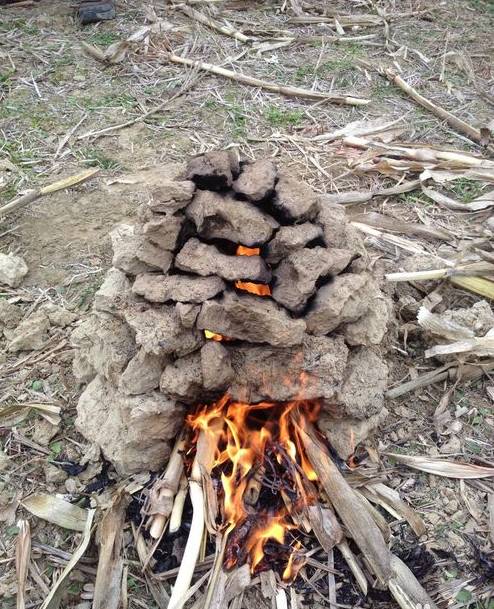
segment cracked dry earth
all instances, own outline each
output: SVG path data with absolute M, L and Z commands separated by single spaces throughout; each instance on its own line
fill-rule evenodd
M 238 42 L 193 21 L 178 11 L 155 2 L 155 14 L 166 21 L 165 33 L 151 35 L 150 43 L 134 46 L 123 63 L 107 66 L 82 53 L 81 42 L 106 48 L 146 25 L 145 3 L 119 2 L 119 19 L 82 29 L 74 22 L 68 2 L 43 0 L 28 7 L 0 7 L 0 199 L 7 203 L 23 190 L 49 183 L 89 167 L 100 167 L 100 176 L 82 186 L 50 195 L 2 219 L 0 251 L 24 257 L 30 271 L 18 288 L 1 287 L 0 312 L 1 347 L 0 406 L 14 408 L 0 420 L 0 606 L 6 609 L 16 606 L 15 550 L 18 518 L 27 518 L 31 524 L 33 568 L 27 579 L 27 606 L 38 608 L 80 540 L 79 533 L 57 527 L 28 513 L 18 502 L 33 492 L 58 493 L 82 506 L 107 503 L 111 486 L 123 478 L 75 428 L 76 408 L 82 387 L 73 374 L 72 331 L 80 332 L 112 260 L 110 235 L 116 224 L 134 224 L 140 204 L 135 175 L 205 151 L 232 148 L 247 160 L 271 158 L 291 174 L 300 176 L 317 194 L 390 186 L 394 181 L 375 172 L 355 174 L 339 141 L 321 143 L 316 138 L 358 120 L 400 120 L 399 141 L 425 142 L 483 154 L 477 147 L 420 108 L 360 62 L 399 64 L 404 78 L 424 94 L 477 127 L 488 125 L 492 115 L 492 47 L 490 40 L 494 19 L 491 3 L 480 0 L 447 2 L 432 7 L 423 2 L 332 3 L 331 9 L 354 14 L 385 10 L 391 15 L 387 37 L 382 25 L 350 29 L 344 34 L 358 39 L 246 51 Z M 386 480 L 424 519 L 427 531 L 418 541 L 404 521 L 389 517 L 395 548 L 440 606 L 492 609 L 493 549 L 487 504 L 493 490 L 491 481 L 461 482 L 403 468 L 383 458 L 379 465 Z M 382 451 L 492 461 L 494 428 L 492 380 L 485 378 L 474 382 L 430 386 L 386 403 L 389 414 L 366 445 L 375 460 Z M 492 316 L 492 307 L 477 296 L 446 283 L 383 284 L 395 307 L 387 341 L 390 384 L 402 382 L 441 364 L 423 358 L 429 342 L 416 323 L 417 310 L 426 295 L 439 287 L 442 299 L 439 310 L 478 309 Z M 489 215 L 458 214 L 433 203 L 418 191 L 379 198 L 347 211 L 347 215 L 375 211 L 398 220 L 428 223 L 449 231 L 449 247 L 480 237 Z M 283 97 L 168 64 L 161 54 L 171 47 L 176 52 L 284 84 L 359 95 L 372 100 L 368 106 L 352 108 Z M 240 31 L 273 38 L 287 31 L 301 35 L 339 34 L 332 25 L 290 23 L 295 13 L 281 2 L 225 2 L 224 15 Z M 93 546 L 70 576 L 61 606 L 89 609 L 98 552 Z M 125 541 L 129 607 L 154 606 L 129 533 Z M 406 268 L 405 257 L 395 248 L 383 249 L 375 239 L 367 238 L 365 244 L 375 278 Z M 130 126 L 96 137 L 90 133 L 140 117 L 179 91 L 186 81 L 191 87 L 164 110 Z M 480 183 L 458 180 L 447 185 L 448 194 L 468 201 L 483 193 Z M 412 240 L 434 253 L 444 242 L 415 235 Z M 394 605 L 386 595 L 358 600 L 363 606 Z M 338 603 L 354 605 L 351 584 L 338 591 Z M 28 403 L 60 407 L 60 417 L 50 415 Z M 287 293 L 289 306 L 300 307 L 300 294 Z M 246 606 L 269 607 L 264 599 L 246 599 Z M 314 594 L 306 607 L 330 606 Z M 154 224 L 148 227 L 159 240 L 170 238 Z M 150 293 L 154 287 L 146 282 L 134 289 Z M 280 252 L 273 248 L 271 259 L 276 262 Z

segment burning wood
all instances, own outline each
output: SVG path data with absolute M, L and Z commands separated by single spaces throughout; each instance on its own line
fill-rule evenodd
M 272 598 L 282 607 L 286 597 L 281 582 L 292 583 L 309 559 L 296 531 L 313 532 L 324 551 L 328 553 L 336 546 L 347 563 L 364 595 L 373 576 L 390 590 L 402 607 L 407 608 L 413 598 L 425 598 L 435 607 L 420 585 L 388 549 L 387 524 L 366 499 L 367 489 L 383 487 L 371 481 L 366 486 L 364 477 L 360 483 L 362 493 L 352 490 L 339 468 L 349 468 L 342 462 L 334 462 L 325 440 L 315 427 L 320 408 L 317 400 L 249 404 L 233 400 L 228 394 L 211 405 L 201 407 L 187 418 L 189 440 L 185 448 L 193 515 L 189 535 L 168 609 L 181 609 L 191 594 L 189 589 L 203 542 L 205 528 L 216 537 L 216 553 L 202 605 L 204 609 L 225 607 L 233 597 L 228 591 L 233 586 L 236 595 L 251 583 L 251 576 L 260 575 L 265 579 L 270 572 Z M 186 482 L 183 476 L 173 509 L 181 515 Z M 362 555 L 363 566 L 348 544 L 344 534 L 350 535 Z M 173 527 L 174 533 L 179 529 L 180 517 Z

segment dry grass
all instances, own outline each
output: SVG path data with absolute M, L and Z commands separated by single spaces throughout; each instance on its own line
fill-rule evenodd
M 388 13 L 409 11 L 410 16 L 390 21 L 389 32 L 382 26 L 348 29 L 347 35 L 377 34 L 375 38 L 340 43 L 318 40 L 261 52 L 251 43 L 243 44 L 156 2 L 156 14 L 174 27 L 133 48 L 124 62 L 109 67 L 82 53 L 81 41 L 104 48 L 136 31 L 145 24 L 144 4 L 121 0 L 118 20 L 80 29 L 72 19 L 66 2 L 42 0 L 35 8 L 0 8 L 0 200 L 5 204 L 25 189 L 39 187 L 94 166 L 101 168 L 105 181 L 117 174 L 218 147 L 237 146 L 248 159 L 267 154 L 296 169 L 319 193 L 389 186 L 394 182 L 373 172 L 358 176 L 349 169 L 343 148 L 311 139 L 316 135 L 337 130 L 352 120 L 405 117 L 403 140 L 438 144 L 479 153 L 479 148 L 416 105 L 376 73 L 361 66 L 362 62 L 400 67 L 402 77 L 424 95 L 476 127 L 486 126 L 492 115 L 493 59 L 490 41 L 494 20 L 491 2 L 481 0 L 459 1 L 434 5 L 416 0 L 363 3 L 334 2 L 331 9 L 366 13 L 385 7 Z M 86 506 L 92 493 L 85 485 L 97 482 L 102 489 L 108 480 L 106 466 L 95 457 L 81 473 L 76 468 L 88 448 L 73 426 L 78 389 L 70 372 L 71 353 L 66 330 L 56 329 L 44 350 L 23 358 L 1 354 L 0 403 L 44 402 L 62 407 L 62 422 L 53 430 L 36 414 L 0 429 L 3 456 L 0 460 L 0 515 L 5 521 L 0 534 L 0 593 L 2 609 L 15 607 L 16 502 L 31 492 L 59 492 Z M 84 316 L 109 262 L 108 227 L 135 210 L 136 201 L 109 197 L 101 185 L 90 183 L 70 197 L 56 195 L 17 213 L 1 226 L 0 251 L 17 251 L 26 257 L 32 272 L 24 289 L 2 291 L 1 296 L 19 304 L 25 316 L 50 300 Z M 494 609 L 487 577 L 493 573 L 492 545 L 487 541 L 486 498 L 493 490 L 487 481 L 465 485 L 397 467 L 388 469 L 389 482 L 423 515 L 429 528 L 418 547 L 435 552 L 436 566 L 424 574 L 426 586 L 442 606 Z M 461 454 L 466 460 L 494 460 L 494 413 L 484 379 L 466 386 L 448 387 L 449 425 L 436 429 L 432 424 L 437 407 L 447 388 L 436 385 L 389 404 L 390 415 L 379 441 L 388 451 L 415 454 Z M 373 210 L 404 221 L 426 223 L 455 235 L 448 245 L 455 254 L 473 239 L 481 237 L 487 213 L 463 215 L 441 208 L 417 190 L 403 195 L 375 198 L 355 211 Z M 26 515 L 19 507 L 16 514 L 30 519 L 32 534 L 31 569 L 26 588 L 27 606 L 37 608 L 79 542 L 73 534 Z M 349 107 L 287 98 L 210 75 L 199 75 L 165 60 L 169 49 L 194 59 L 205 61 L 280 84 L 369 98 L 373 103 L 364 107 Z M 252 2 L 246 10 L 225 10 L 225 15 L 233 27 L 262 41 L 279 36 L 337 35 L 329 26 L 289 24 L 293 13 L 280 2 Z M 425 346 L 413 318 L 404 311 L 404 302 L 422 300 L 422 289 L 403 284 L 396 293 L 401 332 L 389 340 L 396 356 L 390 364 L 395 382 L 431 368 L 423 357 Z M 91 598 L 97 559 L 93 548 L 70 575 L 63 607 L 75 607 Z M 154 606 L 131 542 L 124 540 L 129 607 Z M 451 196 L 467 202 L 482 193 L 482 184 L 461 179 L 444 186 Z M 397 251 L 371 250 L 378 272 L 393 272 L 403 267 Z M 443 304 L 449 308 L 470 307 L 478 298 L 446 285 L 442 289 Z M 415 543 L 398 520 L 390 524 L 404 556 Z M 177 93 L 192 78 L 196 85 L 158 112 L 146 114 Z M 135 119 L 135 125 L 97 136 L 86 135 Z M 437 251 L 440 241 L 421 244 L 430 252 Z M 421 9 L 433 7 L 429 14 L 420 14 Z

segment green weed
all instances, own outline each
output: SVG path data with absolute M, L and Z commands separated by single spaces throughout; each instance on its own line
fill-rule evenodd
M 420 192 L 416 192 L 412 191 L 407 193 L 402 193 L 398 195 L 398 200 L 406 204 L 411 205 L 415 205 L 417 204 L 430 207 L 434 205 L 432 201 L 428 199 L 426 195 Z
M 20 30 L 26 35 L 35 36 L 40 34 L 40 30 L 37 26 L 30 22 L 25 19 L 14 19 L 7 21 L 0 21 L 0 32 L 7 32 L 11 31 Z
M 93 148 L 86 148 L 81 151 L 81 157 L 84 163 L 91 167 L 99 167 L 104 170 L 109 171 L 114 171 L 118 170 L 122 168 L 120 163 L 116 160 L 109 157 L 105 156 L 105 154 L 98 150 Z
M 244 136 L 246 132 L 247 118 L 242 107 L 236 104 L 231 104 L 227 110 L 229 116 L 232 124 L 232 133 L 233 137 L 238 138 Z
M 111 32 L 98 32 L 93 33 L 89 38 L 89 43 L 94 44 L 101 46 L 106 47 L 119 40 L 121 38 L 118 34 Z
M 482 194 L 484 188 L 481 182 L 465 178 L 459 178 L 450 184 L 450 190 L 461 202 L 468 203 Z
M 294 126 L 300 124 L 304 116 L 304 112 L 301 110 L 288 110 L 282 107 L 273 105 L 268 107 L 264 113 L 265 120 L 273 127 L 281 127 Z
M 390 88 L 389 84 L 381 80 L 378 80 L 372 85 L 371 94 L 372 99 L 377 100 L 383 100 L 389 97 L 391 88 Z
M 494 16 L 494 2 L 491 0 L 470 0 L 469 5 L 477 12 L 484 12 L 490 15 Z

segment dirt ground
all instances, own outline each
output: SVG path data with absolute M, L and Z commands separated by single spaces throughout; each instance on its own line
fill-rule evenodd
M 429 98 L 477 128 L 493 128 L 494 83 L 493 50 L 494 4 L 489 0 L 455 0 L 439 3 L 416 0 L 309 2 L 275 0 L 210 2 L 235 28 L 264 42 L 280 36 L 322 34 L 351 40 L 316 40 L 277 48 L 243 43 L 203 26 L 164 2 L 118 1 L 118 19 L 80 28 L 70 2 L 41 0 L 24 7 L 0 7 L 0 202 L 7 203 L 24 190 L 42 186 L 92 167 L 101 168 L 98 177 L 78 187 L 46 196 L 0 221 L 0 251 L 24 256 L 30 271 L 20 289 L 2 289 L 0 297 L 22 308 L 24 317 L 52 301 L 83 319 L 111 261 L 109 230 L 116 223 L 133 215 L 140 200 L 125 177 L 137 170 L 216 148 L 237 147 L 244 158 L 272 157 L 299 174 L 319 193 L 332 193 L 394 184 L 395 179 L 371 171 L 357 175 L 348 165 L 349 157 L 342 145 L 313 139 L 357 120 L 400 120 L 398 140 L 447 146 L 488 156 L 481 148 L 420 107 L 371 67 L 380 64 L 395 68 L 407 82 Z M 86 506 L 106 476 L 106 465 L 87 454 L 88 446 L 73 426 L 79 389 L 70 372 L 69 328 L 52 327 L 46 345 L 37 353 L 5 353 L 5 338 L 0 341 L 0 406 L 41 402 L 61 406 L 61 421 L 53 426 L 34 412 L 0 426 L 0 608 L 16 606 L 15 550 L 18 518 L 27 517 L 32 527 L 32 565 L 27 585 L 27 607 L 39 607 L 81 537 L 71 531 L 55 527 L 25 512 L 18 502 L 32 492 L 60 493 Z M 398 490 L 426 521 L 427 534 L 415 541 L 400 519 L 391 521 L 396 545 L 439 606 L 494 609 L 494 522 L 489 523 L 488 498 L 494 491 L 492 481 L 446 479 L 386 463 L 387 483 Z M 494 457 L 494 379 L 485 377 L 472 383 L 436 384 L 389 402 L 390 415 L 373 445 L 383 451 L 459 458 L 474 463 L 492 464 Z M 459 253 L 467 242 L 481 238 L 490 211 L 473 214 L 448 210 L 427 198 L 419 189 L 405 194 L 372 199 L 368 204 L 348 207 L 348 215 L 373 211 L 407 222 L 420 223 L 449 231 L 448 241 L 410 237 L 431 253 L 443 248 Z M 395 384 L 441 365 L 423 357 L 427 344 L 415 320 L 416 304 L 439 283 L 389 286 L 397 306 L 389 359 Z M 371 100 L 370 105 L 350 107 L 283 96 L 168 62 L 168 51 L 285 85 L 357 95 Z M 326 7 L 337 14 L 388 14 L 386 24 L 342 28 L 322 24 L 302 25 L 290 22 L 299 6 L 313 16 Z M 89 608 L 96 563 L 93 553 L 72 572 L 61 607 Z M 149 24 L 156 17 L 163 20 L 160 32 L 130 46 L 122 63 L 104 64 L 83 50 L 82 43 L 105 49 Z M 128 607 L 156 607 L 133 551 L 130 535 L 126 542 Z M 397 249 L 384 250 L 370 237 L 366 241 L 377 272 L 404 270 L 404 257 Z M 469 308 L 481 298 L 445 283 L 440 285 L 442 300 L 438 310 Z M 446 184 L 444 192 L 465 204 L 486 191 L 487 184 L 462 178 Z M 81 474 L 75 466 L 86 455 L 91 464 Z M 102 133 L 97 131 L 130 121 L 135 124 Z M 372 607 L 390 599 L 370 598 L 365 603 Z M 319 599 L 306 607 L 326 607 Z M 438 422 L 438 405 L 446 415 Z

